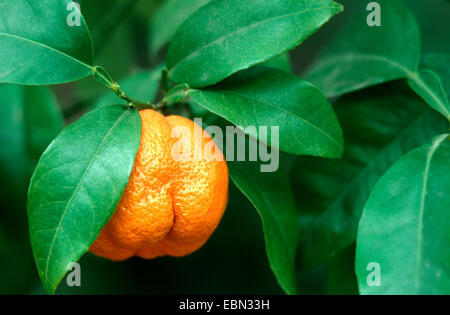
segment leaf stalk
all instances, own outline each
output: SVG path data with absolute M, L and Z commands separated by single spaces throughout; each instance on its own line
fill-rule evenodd
M 92 75 L 94 79 L 106 87 L 112 90 L 119 98 L 124 100 L 127 102 L 128 106 L 133 108 L 140 109 L 148 109 L 148 108 L 157 110 L 164 105 L 160 106 L 153 104 L 149 101 L 145 101 L 137 100 L 129 96 L 123 91 L 118 83 L 113 80 L 109 74 L 104 68 L 99 66 L 95 66 L 92 70 Z

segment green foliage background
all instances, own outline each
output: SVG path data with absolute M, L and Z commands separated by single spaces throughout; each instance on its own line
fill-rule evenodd
M 110 262 L 87 253 L 81 260 L 82 288 L 68 287 L 63 280 L 56 292 L 62 294 L 94 293 L 209 294 L 283 294 L 269 265 L 261 220 L 254 208 L 258 200 L 249 201 L 235 185 L 231 184 L 229 205 L 220 225 L 207 244 L 195 254 L 179 259 L 165 257 L 147 261 L 135 258 L 119 263 Z M 45 292 L 38 276 L 30 245 L 26 212 L 26 196 L 29 180 L 40 155 L 62 128 L 61 114 L 66 125 L 90 110 L 117 99 L 111 92 L 90 78 L 72 83 L 52 86 L 51 91 L 57 96 L 54 100 L 45 87 L 16 87 L 0 84 L 0 123 L 0 293 L 40 294 Z M 192 0 L 194 8 L 189 5 L 173 14 L 173 1 L 154 0 L 92 1 L 81 1 L 82 12 L 92 35 L 96 63 L 104 66 L 115 80 L 126 79 L 121 85 L 126 92 L 128 86 L 135 86 L 133 78 L 142 83 L 138 76 L 149 69 L 158 68 L 150 74 L 158 76 L 161 63 L 166 59 L 167 47 L 163 43 L 170 39 L 182 20 L 207 1 Z M 324 262 L 317 263 L 300 256 L 295 277 L 299 293 L 338 294 L 357 294 L 358 286 L 354 270 L 355 244 L 351 241 L 344 249 Z M 450 5 L 445 0 L 403 0 L 418 21 L 421 35 L 422 52 L 449 54 Z M 304 78 L 308 68 L 360 6 L 359 1 L 341 0 L 345 8 L 344 12 L 334 17 L 301 45 L 289 53 L 293 73 Z M 289 173 L 295 196 L 301 210 L 304 203 L 312 205 L 309 209 L 321 208 L 328 197 L 317 193 L 323 183 L 312 183 L 305 188 L 302 181 L 317 162 L 314 157 L 296 158 L 293 154 L 281 153 L 281 162 Z M 397 82 L 378 88 L 371 88 L 350 96 L 350 100 L 360 97 L 377 97 L 382 93 L 388 95 L 384 101 L 395 106 L 403 101 L 396 98 L 401 94 L 405 99 L 414 98 L 404 82 Z M 132 95 L 138 98 L 149 99 L 155 96 L 158 87 L 150 80 L 146 89 Z M 355 116 L 350 117 L 336 109 L 345 134 Z M 412 120 L 428 110 L 422 103 L 408 110 Z M 412 129 L 418 136 L 407 151 L 425 144 L 427 139 L 421 139 L 422 132 Z M 300 226 L 308 226 L 318 213 L 304 213 Z M 438 133 L 440 119 L 430 110 L 429 118 Z M 47 108 L 36 113 L 36 101 L 46 99 Z M 278 59 L 271 61 L 288 69 L 287 60 Z M 372 114 L 356 109 L 353 114 L 366 117 Z M 193 107 L 199 116 L 205 114 L 204 109 Z M 326 184 L 342 187 L 344 181 Z M 36 117 L 42 117 L 45 122 L 44 129 Z M 379 141 L 374 137 L 370 140 L 375 147 Z M 311 246 L 327 244 L 319 240 Z M 305 246 L 302 252 L 315 251 Z M 335 161 L 330 161 L 330 168 L 336 167 Z M 391 90 L 395 95 L 394 99 L 388 97 Z M 239 186 L 252 184 L 240 181 Z M 303 268 L 311 263 L 312 268 Z M 343 163 L 339 169 L 347 167 Z

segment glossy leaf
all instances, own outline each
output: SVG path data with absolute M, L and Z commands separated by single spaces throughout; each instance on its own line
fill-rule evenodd
M 435 54 L 425 55 L 422 65 L 422 68 L 414 78 L 408 80 L 408 82 L 413 89 L 433 108 L 442 114 L 450 121 L 450 106 L 449 102 L 450 96 L 450 56 Z
M 193 13 L 199 8 L 209 2 L 209 0 L 168 0 L 163 3 L 160 9 L 156 12 L 150 25 L 150 50 L 153 55 L 157 53 L 159 49 L 160 49 L 170 41 L 179 26 Z
M 167 93 L 164 98 L 165 101 L 169 104 L 180 102 L 186 98 L 188 96 L 190 88 L 187 84 L 182 84 L 175 86 L 167 92 Z
M 289 53 L 285 53 L 281 55 L 273 58 L 269 60 L 262 64 L 260 65 L 262 66 L 271 67 L 279 69 L 289 73 L 292 73 L 292 67 L 290 59 Z
M 450 294 L 450 200 L 447 195 L 450 190 L 450 141 L 448 133 L 434 139 L 432 143 L 425 145 L 406 154 L 387 171 L 376 184 L 365 206 L 358 230 L 356 268 L 361 294 Z M 380 270 L 380 286 L 368 285 L 369 272 L 367 267 L 370 262 L 378 262 Z
M 370 1 L 366 0 L 357 8 L 357 12 L 351 16 L 350 22 L 332 41 L 321 54 L 306 74 L 305 78 L 317 86 L 326 96 L 330 97 L 357 90 L 373 85 L 400 78 L 404 78 L 414 74 L 419 63 L 420 37 L 418 26 L 413 16 L 399 0 L 383 0 L 377 1 L 381 8 L 381 26 L 368 27 L 367 20 L 370 11 L 365 10 Z
M 33 169 L 43 151 L 64 126 L 64 122 L 55 98 L 48 87 L 28 87 L 16 85 L 2 84 L 0 88 L 0 159 L 1 199 L 6 207 L 16 209 L 26 197 L 27 185 Z
M 412 149 L 429 142 L 436 135 L 446 132 L 449 124 L 442 116 L 430 109 L 407 87 L 396 82 L 389 84 L 375 87 L 344 96 L 333 106 L 343 127 L 345 147 L 342 159 L 336 160 L 302 157 L 298 157 L 292 169 L 292 182 L 301 212 L 300 231 L 301 235 L 300 246 L 300 266 L 304 268 L 316 265 L 332 257 L 355 241 L 358 223 L 365 203 L 374 185 L 392 164 L 404 154 Z
M 114 88 L 114 81 L 111 76 L 105 68 L 100 66 L 95 66 L 93 69 L 92 73 L 92 77 L 99 83 L 108 88 Z
M 167 56 L 167 64 L 170 78 L 177 83 L 186 83 L 193 87 L 202 87 L 217 83 L 235 72 L 265 61 L 297 46 L 333 16 L 342 10 L 341 6 L 330 0 L 255 0 L 251 1 L 233 0 L 215 0 L 202 7 L 189 17 L 179 28 L 170 44 Z
M 0 1 L 0 47 L 0 82 L 36 85 L 43 85 L 68 82 L 88 76 L 92 72 L 93 60 L 92 45 L 89 32 L 80 11 L 73 5 L 71 0 L 53 0 L 31 1 L 4 0 Z M 69 26 L 68 20 L 75 23 L 79 22 L 79 25 Z
M 441 81 L 444 92 L 448 99 L 450 99 L 450 55 L 436 54 L 428 53 L 423 56 L 421 63 L 422 68 L 431 70 L 436 73 L 439 77 Z
M 98 109 L 86 115 L 76 122 L 65 128 L 44 153 L 31 180 L 28 196 L 28 213 L 31 243 L 39 274 L 47 292 L 53 293 L 65 273 L 68 264 L 77 261 L 86 252 L 114 211 L 128 180 L 140 142 L 140 118 L 137 111 L 122 105 L 116 105 Z
M 235 184 L 252 203 L 255 207 L 259 214 L 263 223 L 266 250 L 270 265 L 281 287 L 289 294 L 295 294 L 297 290 L 296 286 L 295 267 L 296 249 L 298 237 L 297 212 L 293 196 L 287 175 L 282 169 L 274 173 L 261 173 L 258 164 L 249 162 L 233 162 L 229 164 L 230 176 Z
M 262 151 L 266 151 L 268 147 L 264 144 L 244 135 L 241 131 L 233 132 L 234 126 L 212 113 L 206 113 L 202 116 L 203 122 L 209 121 L 212 126 L 221 128 L 224 137 L 223 142 L 216 142 L 221 148 L 227 158 L 227 162 L 231 179 L 243 194 L 249 199 L 256 209 L 262 220 L 265 240 L 267 257 L 278 282 L 285 292 L 294 295 L 297 291 L 295 265 L 296 251 L 298 239 L 298 230 L 297 221 L 298 215 L 293 194 L 286 171 L 278 161 L 278 152 L 271 151 L 270 160 L 263 162 L 260 154 L 256 161 L 250 161 L 250 148 L 258 149 L 258 155 Z M 271 168 L 276 167 L 275 172 L 261 172 L 265 165 Z M 241 149 L 245 147 L 245 162 L 239 160 Z M 205 125 L 205 131 L 212 133 Z M 238 146 L 242 142 L 246 146 Z
M 122 90 L 129 95 L 136 99 L 144 101 L 148 101 L 153 102 L 157 94 L 159 86 L 159 83 L 161 76 L 162 67 L 159 67 L 153 70 L 143 71 L 134 74 L 120 81 L 119 84 Z M 109 105 L 122 103 L 126 105 L 126 101 L 120 99 L 113 91 L 109 91 L 96 101 L 93 108 L 97 108 Z
M 326 157 L 339 157 L 342 152 L 343 141 L 341 129 L 331 106 L 323 95 L 313 86 L 307 82 L 291 74 L 274 68 L 257 67 L 249 70 L 240 72 L 215 86 L 204 89 L 191 90 L 190 95 L 194 102 L 235 124 L 245 128 L 249 126 L 268 126 L 268 133 L 267 140 L 254 130 L 245 130 L 253 137 L 271 144 L 271 126 L 279 126 L 279 149 L 290 153 L 314 155 Z

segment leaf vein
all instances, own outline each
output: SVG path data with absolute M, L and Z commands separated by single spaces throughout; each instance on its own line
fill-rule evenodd
M 94 162 L 98 154 L 102 148 L 106 141 L 106 140 L 114 129 L 118 124 L 130 111 L 126 111 L 122 113 L 105 135 L 102 140 L 102 141 L 91 159 L 89 164 L 86 168 L 82 175 L 64 210 L 61 218 L 57 226 L 55 234 L 53 238 L 50 246 L 49 253 L 46 260 L 45 277 L 45 281 L 48 285 L 48 271 L 50 259 L 51 255 L 52 255 L 55 242 L 65 217 L 70 206 L 74 198 L 81 186 L 91 166 Z
M 334 6 L 324 6 L 310 9 L 306 9 L 301 11 L 291 13 L 280 16 L 274 17 L 266 20 L 260 21 L 254 23 L 238 29 L 232 32 L 225 35 L 221 36 L 213 41 L 205 45 L 200 47 L 189 54 L 176 63 L 169 71 L 169 75 L 173 74 L 175 70 L 181 63 L 191 59 L 198 55 L 203 50 L 215 44 L 223 41 L 230 37 L 240 33 L 274 21 L 288 17 L 302 14 L 308 12 L 326 9 L 337 8 Z

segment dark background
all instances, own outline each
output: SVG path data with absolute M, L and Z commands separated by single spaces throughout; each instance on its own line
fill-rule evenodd
M 202 249 L 184 258 L 172 258 L 166 257 L 150 260 L 134 258 L 124 262 L 115 263 L 87 254 L 80 260 L 82 284 L 81 288 L 68 287 L 64 279 L 56 293 L 63 294 L 89 293 L 104 294 L 110 293 L 171 294 L 282 294 L 266 258 L 261 221 L 249 201 L 231 184 L 229 205 L 220 225 L 209 241 Z M 138 70 L 154 67 L 164 61 L 165 49 L 156 56 L 151 56 L 148 48 L 150 43 L 149 26 L 152 17 L 163 0 L 83 0 L 80 5 L 92 34 L 95 49 L 96 63 L 105 67 L 116 81 Z M 26 187 L 20 192 L 10 192 L 8 183 L 1 181 L 0 205 L 0 251 L 0 293 L 40 294 L 45 293 L 38 278 L 28 239 L 25 203 Z M 335 259 L 312 270 L 298 274 L 300 293 L 357 293 L 353 273 L 353 246 Z M 422 34 L 423 51 L 428 52 L 440 52 L 447 53 L 450 49 L 450 43 L 447 39 L 450 28 L 450 3 L 445 0 L 403 0 L 417 18 Z M 312 63 L 322 47 L 326 45 L 350 16 L 352 12 L 362 2 L 358 0 L 337 0 L 345 6 L 345 11 L 334 18 L 290 54 L 294 72 L 299 75 Z M 95 99 L 107 91 L 90 77 L 75 83 L 52 87 L 61 105 L 67 123 L 71 122 L 90 109 Z

